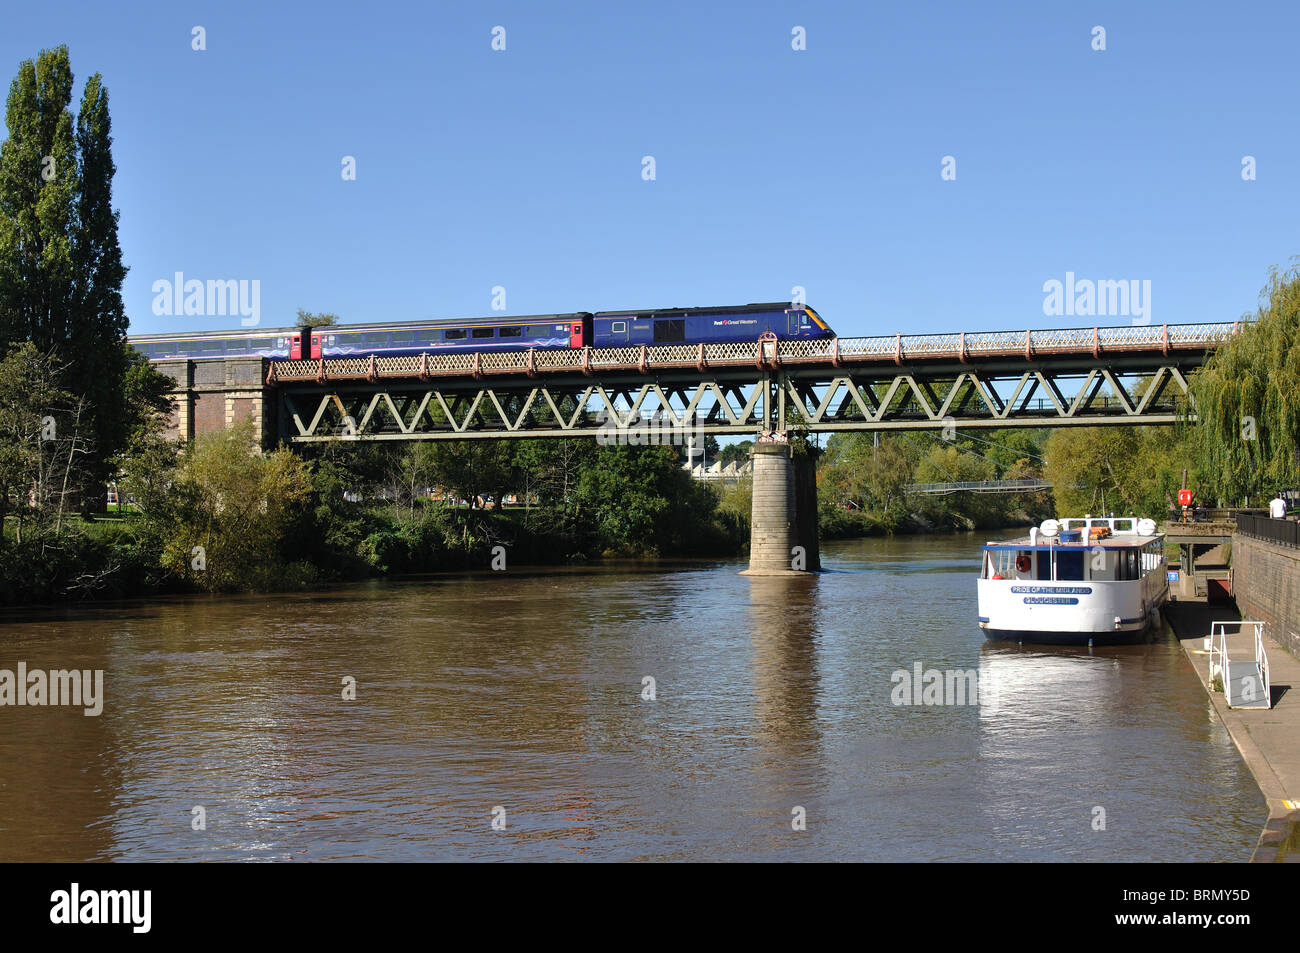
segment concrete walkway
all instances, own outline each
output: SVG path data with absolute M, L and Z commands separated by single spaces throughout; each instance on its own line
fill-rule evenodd
M 1300 661 L 1265 635 L 1265 647 L 1269 664 L 1273 706 L 1271 710 L 1228 709 L 1224 694 L 1209 690 L 1209 654 L 1204 648 L 1204 638 L 1210 634 L 1212 621 L 1236 621 L 1241 617 L 1231 605 L 1208 605 L 1204 600 L 1181 600 L 1167 605 L 1165 615 L 1208 693 L 1212 702 L 1266 799 L 1270 814 L 1251 861 L 1300 863 Z M 1253 635 L 1228 643 L 1231 657 L 1253 654 Z

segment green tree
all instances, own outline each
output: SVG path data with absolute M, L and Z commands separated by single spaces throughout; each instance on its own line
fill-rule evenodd
M 107 92 L 98 73 L 87 82 L 76 124 L 70 109 L 73 79 L 66 47 L 58 47 L 20 64 L 6 102 L 7 139 L 0 146 L 0 347 L 28 340 L 43 354 L 54 355 L 64 369 L 64 386 L 85 402 L 86 451 L 74 477 L 88 505 L 102 507 L 102 487 L 111 471 L 110 458 L 122 449 L 130 426 L 122 393 L 127 360 L 125 341 L 127 323 L 120 295 L 125 272 L 117 236 L 118 214 L 112 210 L 111 184 L 115 169 L 112 158 Z
M 299 519 L 312 492 L 309 466 L 286 448 L 265 455 L 256 451 L 252 421 L 246 420 L 230 430 L 200 435 L 184 449 L 169 497 L 168 529 L 161 562 L 170 572 L 210 591 L 275 588 L 302 574 L 300 567 L 287 566 L 284 557 L 286 542 L 295 521 Z
M 1280 488 L 1295 486 L 1300 475 L 1296 453 L 1300 442 L 1300 268 L 1294 267 L 1284 273 L 1274 268 L 1263 291 L 1255 322 L 1244 324 L 1237 335 L 1214 352 L 1190 383 L 1196 406 L 1195 447 L 1203 472 L 1211 476 L 1213 491 L 1232 501 L 1248 497 L 1262 503 Z
M 991 494 L 983 494 L 970 491 L 959 491 L 941 495 L 931 495 L 919 498 L 918 505 L 924 516 L 933 522 L 962 529 L 993 525 L 1000 521 L 1001 505 Z M 932 447 L 914 471 L 914 483 L 951 483 L 988 481 L 996 477 L 996 466 L 990 461 L 970 453 L 951 443 L 940 443 Z
M 35 61 L 23 61 L 10 88 L 6 105 L 7 140 L 0 144 L 0 325 L 1 345 L 29 340 L 44 354 L 69 341 L 76 289 L 74 234 L 80 188 L 74 125 L 70 106 L 73 82 L 66 46 L 41 52 Z
M 340 321 L 338 315 L 331 313 L 312 313 L 299 308 L 297 312 L 297 327 L 320 327 L 337 325 Z
M 140 422 L 135 414 L 141 407 L 126 398 L 126 373 L 132 367 L 140 384 L 139 358 L 126 343 L 127 322 L 121 290 L 128 269 L 123 264 L 118 234 L 119 213 L 112 208 L 112 182 L 116 169 L 112 156 L 108 92 L 98 72 L 86 82 L 77 124 L 78 165 L 80 190 L 73 247 L 74 297 L 67 356 L 78 381 L 77 391 L 90 402 L 92 435 L 98 451 L 88 458 L 81 484 L 91 509 L 101 509 L 105 500 L 101 488 L 113 473 L 112 455 L 123 449 Z
M 16 542 L 22 543 L 26 524 L 38 530 L 51 520 L 61 522 L 68 496 L 68 473 L 86 447 L 79 425 L 84 405 L 60 387 L 61 369 L 51 356 L 40 353 L 29 341 L 12 348 L 0 364 L 0 518 L 11 512 L 14 518 Z
M 721 447 L 718 457 L 724 467 L 733 462 L 740 466 L 747 462 L 754 442 L 753 440 L 744 440 Z
M 1044 475 L 1052 485 L 1058 514 L 1065 517 L 1110 512 L 1162 519 L 1173 505 L 1183 468 L 1191 463 L 1193 456 L 1187 432 L 1169 427 L 1112 426 L 1085 428 L 1057 428 L 1047 440 Z

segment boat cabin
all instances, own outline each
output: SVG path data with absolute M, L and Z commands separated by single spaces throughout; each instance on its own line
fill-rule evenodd
M 1027 538 L 989 543 L 984 546 L 981 578 L 988 579 L 1056 581 L 1136 581 L 1163 565 L 1163 536 L 1140 532 L 1137 518 L 1089 517 L 1059 521 L 1060 533 L 1046 537 L 1035 527 Z

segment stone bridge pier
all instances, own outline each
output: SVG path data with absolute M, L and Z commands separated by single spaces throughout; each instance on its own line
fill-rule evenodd
M 229 358 L 224 360 L 163 360 L 154 362 L 155 369 L 171 377 L 175 383 L 171 396 L 173 411 L 169 426 L 169 436 L 187 442 L 197 435 L 225 430 L 246 418 L 253 419 L 256 442 L 267 447 L 277 438 L 275 393 L 264 385 L 265 363 L 261 358 Z
M 751 452 L 753 464 L 752 487 L 750 563 L 745 575 L 800 575 L 821 570 L 818 540 L 817 497 L 814 460 L 807 456 L 793 454 L 789 443 L 768 438 L 770 442 L 756 442 Z

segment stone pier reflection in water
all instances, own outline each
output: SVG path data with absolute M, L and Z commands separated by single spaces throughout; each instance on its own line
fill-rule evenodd
M 345 587 L 325 594 L 164 600 L 120 606 L 10 613 L 1 624 L 7 664 L 105 669 L 105 707 L 98 719 L 65 709 L 0 708 L 0 857 L 7 859 L 523 859 L 1246 860 L 1264 817 L 1263 801 L 1174 643 L 1092 651 L 989 646 L 973 622 L 977 544 L 952 538 L 862 541 L 825 546 L 826 575 L 807 577 L 740 577 L 741 564 L 620 566 L 423 579 Z M 973 669 L 999 686 L 997 707 L 893 705 L 891 674 L 918 664 L 941 670 Z M 807 830 L 791 830 L 793 808 L 806 809 Z M 343 676 L 356 678 L 356 700 L 342 699 Z M 655 678 L 656 700 L 641 699 L 644 676 Z M 195 805 L 206 809 L 206 830 L 190 826 Z M 505 808 L 506 830 L 491 829 L 496 806 Z M 1106 830 L 1092 829 L 1096 806 L 1105 808 Z

